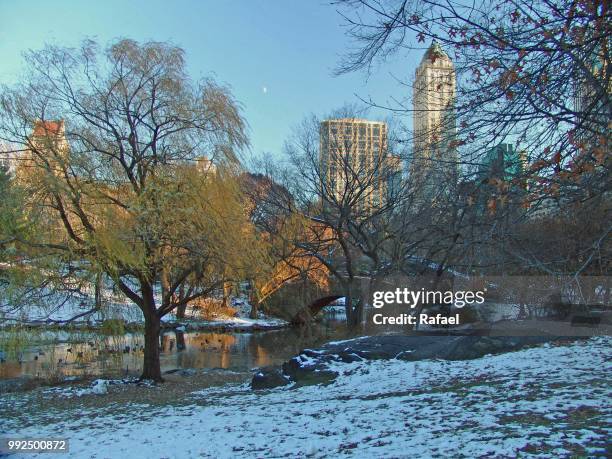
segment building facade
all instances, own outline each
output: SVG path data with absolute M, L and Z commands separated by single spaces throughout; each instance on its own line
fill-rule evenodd
M 421 195 L 433 200 L 440 190 L 450 191 L 456 184 L 458 176 L 458 167 L 457 154 L 455 146 L 456 126 L 454 109 L 456 93 L 456 79 L 454 66 L 451 60 L 438 43 L 434 41 L 425 54 L 416 70 L 413 91 L 413 151 L 410 172 L 411 183 Z
M 396 157 L 389 154 L 387 125 L 383 122 L 352 118 L 342 118 L 322 121 L 320 127 L 320 153 L 319 164 L 322 196 L 340 202 L 349 202 L 353 197 L 361 210 L 370 210 L 381 207 L 388 201 L 390 192 L 396 192 L 398 174 L 401 175 L 401 161 Z
M 493 177 L 503 180 L 511 180 L 522 175 L 526 167 L 526 156 L 524 152 L 517 152 L 513 145 L 508 143 L 501 143 L 496 146 L 489 149 L 481 160 L 479 165 L 477 177 L 480 181 Z
M 62 167 L 66 167 L 66 163 L 69 153 L 69 147 L 65 132 L 65 124 L 63 120 L 39 120 L 34 123 L 32 133 L 29 137 L 25 150 L 16 158 L 17 162 L 15 169 L 15 176 L 18 181 L 30 180 L 32 175 L 39 176 L 42 169 L 54 174 L 61 174 Z

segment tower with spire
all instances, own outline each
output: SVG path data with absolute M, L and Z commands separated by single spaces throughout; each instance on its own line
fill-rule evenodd
M 433 41 L 423 57 L 416 71 L 413 92 L 413 152 L 410 171 L 411 181 L 418 193 L 430 200 L 437 200 L 441 195 L 450 193 L 457 181 L 457 156 L 454 140 L 456 135 L 455 112 L 456 78 L 454 64 L 438 42 Z

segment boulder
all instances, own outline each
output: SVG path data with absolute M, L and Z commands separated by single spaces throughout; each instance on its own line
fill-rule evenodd
M 251 388 L 255 390 L 265 389 L 269 389 L 286 385 L 291 383 L 290 379 L 282 373 L 281 369 L 273 367 L 265 367 L 257 370 L 252 379 L 251 384 Z
M 328 384 L 332 382 L 337 377 L 337 373 L 328 369 L 326 365 L 327 361 L 323 359 L 318 360 L 317 357 L 312 357 L 303 353 L 298 356 L 291 359 L 282 365 L 282 373 L 292 381 L 301 386 L 305 385 Z M 308 352 L 309 350 L 304 351 Z
M 294 383 L 298 386 L 332 383 L 339 374 L 330 369 L 330 364 L 337 362 L 347 363 L 370 360 L 393 359 L 412 361 L 436 359 L 451 360 L 464 360 L 480 358 L 486 355 L 512 351 L 528 346 L 544 343 L 558 339 L 551 336 L 526 336 L 508 337 L 504 336 L 452 335 L 388 335 L 365 337 L 339 342 L 332 342 L 317 350 L 305 349 L 297 356 L 284 363 L 281 368 L 268 367 L 260 369 L 254 376 L 250 386 L 254 389 L 266 389 Z

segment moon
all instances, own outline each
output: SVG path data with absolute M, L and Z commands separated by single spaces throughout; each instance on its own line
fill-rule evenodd
M 263 94 L 267 94 L 268 92 L 268 88 L 267 86 L 263 86 L 262 89 Z

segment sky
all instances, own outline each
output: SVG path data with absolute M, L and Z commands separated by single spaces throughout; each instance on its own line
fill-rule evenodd
M 397 56 L 390 62 L 378 66 L 369 76 L 362 71 L 335 77 L 334 72 L 344 52 L 354 44 L 346 34 L 342 18 L 334 5 L 322 0 L 215 0 L 199 1 L 177 0 L 122 1 L 32 0 L 26 1 L 0 0 L 0 15 L 3 19 L 0 31 L 0 84 L 14 84 L 23 72 L 23 53 L 29 49 L 40 49 L 47 43 L 64 46 L 77 46 L 87 37 L 105 45 L 118 38 L 130 38 L 140 41 L 169 41 L 185 50 L 190 75 L 194 78 L 214 76 L 217 80 L 230 86 L 235 97 L 243 106 L 243 114 L 249 126 L 252 154 L 270 153 L 275 156 L 279 154 L 293 127 L 311 113 L 322 117 L 347 103 L 358 102 L 358 96 L 382 104 L 391 103 L 392 99 L 405 100 L 410 96 L 410 89 L 401 83 L 410 80 L 421 57 L 421 52 Z M 391 114 L 384 110 L 370 110 L 366 118 L 383 119 Z

